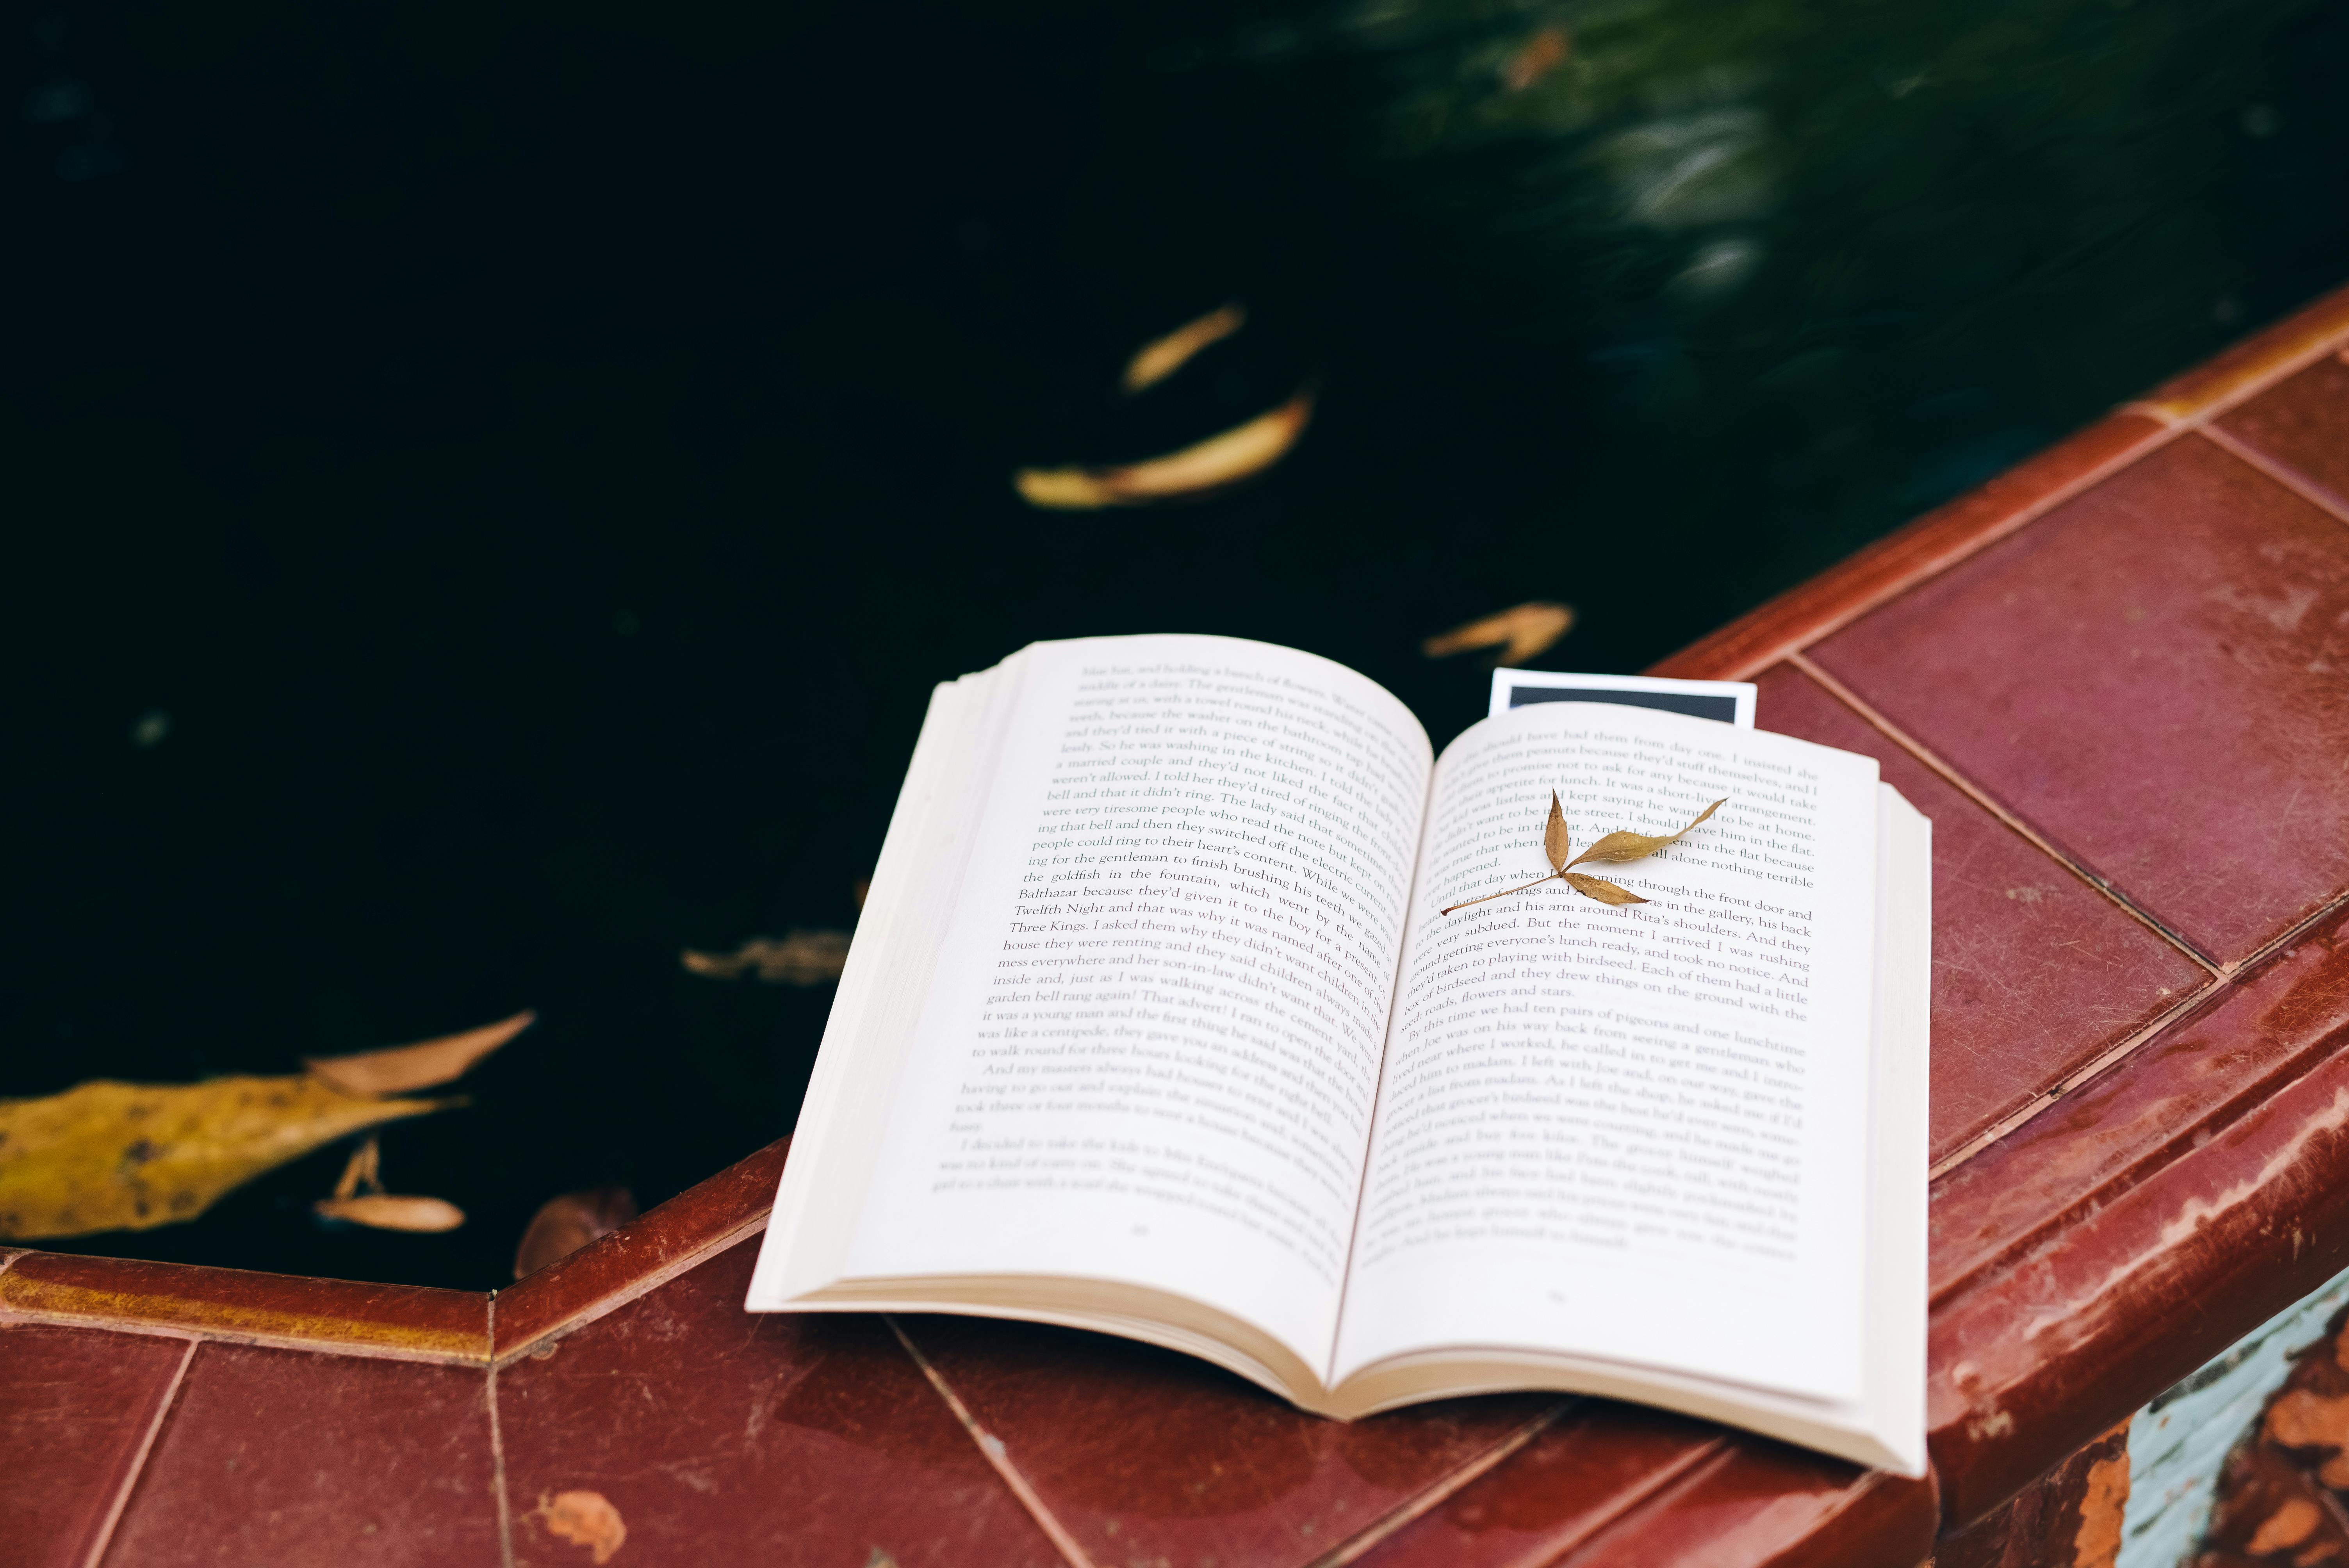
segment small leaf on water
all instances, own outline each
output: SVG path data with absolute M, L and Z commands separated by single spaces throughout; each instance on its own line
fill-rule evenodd
M 782 938 L 758 936 L 748 940 L 731 954 L 716 954 L 689 949 L 681 951 L 681 963 L 689 972 L 714 979 L 736 979 L 749 973 L 763 982 L 807 986 L 836 981 L 842 974 L 851 944 L 851 933 L 835 930 L 792 929 Z
M 1504 88 L 1511 93 L 1525 91 L 1566 62 L 1571 52 L 1571 39 L 1564 28 L 1553 25 L 1537 30 L 1503 62 L 1499 73 Z
M 347 1094 L 314 1077 L 227 1077 L 192 1085 L 151 1086 L 98 1079 L 46 1098 L 0 1101 L 0 1239 L 38 1239 L 120 1229 L 143 1229 L 193 1219 L 228 1191 L 263 1172 L 366 1127 L 441 1109 L 448 1102 L 420 1099 L 382 1099 Z
M 304 1058 L 310 1075 L 346 1093 L 358 1096 L 400 1093 L 451 1081 L 533 1023 L 535 1013 L 526 1009 L 495 1024 L 412 1045 L 325 1058 Z
M 1179 451 L 1123 467 L 1018 470 L 1014 486 L 1030 504 L 1043 509 L 1080 511 L 1143 504 L 1203 494 L 1254 476 L 1278 461 L 1296 443 L 1309 419 L 1314 400 L 1310 392 L 1300 392 L 1289 402 L 1257 418 Z
M 350 1157 L 332 1193 L 335 1200 L 346 1200 L 357 1195 L 363 1187 L 368 1193 L 381 1193 L 384 1190 L 379 1175 L 380 1149 L 378 1138 L 370 1136 Z
M 1121 385 L 1129 395 L 1140 392 L 1174 374 L 1194 356 L 1215 343 L 1239 331 L 1246 322 L 1245 308 L 1234 302 L 1199 317 L 1140 348 L 1124 369 Z
M 610 1186 L 562 1194 L 543 1204 L 533 1219 L 518 1246 L 514 1265 L 514 1278 L 520 1279 L 618 1229 L 636 1218 L 638 1212 L 631 1192 L 626 1187 Z
M 1554 872 L 1563 872 L 1571 850 L 1568 829 L 1558 794 L 1553 789 L 1552 803 L 1544 835 L 1545 853 Z
M 1568 863 L 1575 864 L 1596 861 L 1609 863 L 1626 863 L 1641 859 L 1676 841 L 1712 816 L 1728 798 L 1715 801 L 1681 830 L 1670 835 L 1652 836 L 1623 831 L 1611 832 L 1599 839 Z
M 1557 603 L 1536 602 L 1521 604 L 1426 639 L 1422 645 L 1424 655 L 1435 659 L 1475 648 L 1501 647 L 1496 662 L 1502 665 L 1517 665 L 1543 652 L 1572 627 L 1576 617 L 1571 607 Z
M 1616 906 L 1651 902 L 1612 882 L 1582 873 L 1565 872 L 1560 875 L 1574 890 L 1604 903 Z
M 357 1196 L 332 1198 L 316 1202 L 312 1207 L 319 1216 L 377 1229 L 424 1233 L 442 1233 L 461 1226 L 465 1221 L 463 1211 L 440 1198 L 375 1193 Z

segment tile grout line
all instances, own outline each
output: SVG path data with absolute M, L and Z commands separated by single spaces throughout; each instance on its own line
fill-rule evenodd
M 2142 1047 L 2145 1043 L 2225 994 L 2232 984 L 2230 976 L 2214 976 L 2120 1040 L 2033 1096 L 1928 1168 L 1928 1181 L 1936 1181 L 2018 1129 Z
M 106 1554 L 150 1456 L 170 1415 L 201 1340 L 191 1338 L 164 1390 L 105 1517 L 95 1532 L 84 1562 L 84 1568 L 97 1568 Z
M 2349 511 L 2339 499 L 2296 469 L 2216 425 L 2205 425 L 2194 433 L 2344 523 L 2349 523 Z
M 1309 1564 L 1309 1568 L 1340 1568 L 1357 1560 L 1522 1450 L 1580 1402 L 1576 1398 L 1564 1398 L 1483 1451 L 1468 1463 L 1449 1473 L 1380 1517 Z
M 1692 1483 L 1733 1458 L 1725 1439 L 1714 1439 L 1705 1443 L 1655 1477 L 1651 1482 L 1591 1522 L 1578 1535 L 1562 1545 L 1547 1542 L 1509 1564 L 1507 1568 L 1547 1568 L 1607 1534 L 1647 1505 Z
M 497 1522 L 502 1568 L 514 1568 L 511 1517 L 497 1384 L 499 1367 L 494 1355 L 496 1291 L 489 1292 L 485 1321 L 485 1340 L 490 1354 L 484 1366 L 486 1404 L 492 1469 L 492 1487 Z
M 2347 334 L 2334 335 L 2285 357 L 2230 392 L 2183 416 L 2148 399 L 2134 399 L 2111 408 L 2103 418 L 2138 417 L 2158 427 L 2155 433 L 2064 483 L 2050 489 L 1992 523 L 1930 564 L 1900 576 L 1897 582 L 1816 623 L 1780 645 L 1774 655 L 1747 660 L 1731 674 L 1713 678 L 1751 679 L 1773 664 L 1792 659 L 1869 614 L 2021 531 L 2025 526 L 2189 433 L 2192 433 L 2331 355 L 2349 365 L 2349 346 L 2343 346 Z
M 1005 1444 L 981 1427 L 950 1386 L 904 1329 L 895 1314 L 882 1315 L 897 1339 L 997 1473 L 1071 1568 L 1095 1568 L 1092 1560 L 1011 1460 Z
M 1819 684 L 1860 717 L 2119 909 L 2124 911 L 2211 975 L 2223 980 L 2236 967 L 2210 958 L 2103 880 L 2049 842 L 2044 836 L 1929 748 L 1887 717 L 1803 652 L 1790 655 L 1786 662 Z

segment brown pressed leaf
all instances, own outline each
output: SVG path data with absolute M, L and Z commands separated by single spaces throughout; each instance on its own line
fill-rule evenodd
M 1676 841 L 1710 818 L 1728 798 L 1724 798 L 1713 803 L 1682 829 L 1671 835 L 1652 836 L 1623 831 L 1611 832 L 1600 838 L 1568 863 L 1578 864 L 1587 861 L 1626 863 L 1641 859 Z
M 1030 504 L 1043 509 L 1078 511 L 1144 504 L 1203 494 L 1254 476 L 1278 462 L 1295 445 L 1309 419 L 1314 402 L 1310 392 L 1300 392 L 1286 405 L 1177 452 L 1122 467 L 1018 470 L 1014 486 Z
M 1176 373 L 1190 358 L 1211 345 L 1239 331 L 1246 322 L 1245 308 L 1234 302 L 1190 322 L 1139 349 L 1125 368 L 1122 379 L 1123 388 L 1130 394 L 1140 392 Z
M 320 1200 L 312 1206 L 319 1216 L 377 1229 L 428 1233 L 450 1231 L 464 1224 L 464 1212 L 438 1197 L 373 1194 Z
M 1537 30 L 1503 62 L 1499 73 L 1505 89 L 1514 93 L 1527 89 L 1566 62 L 1571 52 L 1571 39 L 1564 28 L 1553 26 Z
M 750 974 L 767 983 L 806 986 L 835 981 L 841 976 L 851 943 L 851 934 L 842 931 L 793 929 L 781 938 L 760 936 L 750 939 L 731 954 L 716 954 L 689 949 L 681 951 L 681 963 L 689 972 L 715 979 L 735 979 Z
M 562 1194 L 540 1207 L 517 1247 L 513 1275 L 518 1280 L 618 1229 L 636 1218 L 638 1212 L 631 1192 L 626 1187 L 610 1186 Z
M 1552 804 L 1544 834 L 1544 851 L 1554 872 L 1563 872 L 1571 849 L 1568 824 L 1557 792 L 1553 790 Z
M 1577 892 L 1604 903 L 1615 906 L 1651 902 L 1607 881 L 1582 873 L 1566 872 L 1560 873 L 1563 880 Z
M 1499 647 L 1498 665 L 1516 666 L 1543 652 L 1572 627 L 1576 614 L 1568 605 L 1534 601 L 1475 620 L 1423 642 L 1423 655 L 1435 659 L 1475 648 Z
M 498 1023 L 413 1045 L 325 1058 L 305 1058 L 304 1064 L 313 1077 L 347 1094 L 370 1096 L 401 1093 L 454 1080 L 481 1058 L 502 1046 L 534 1022 L 534 1012 L 525 1010 Z

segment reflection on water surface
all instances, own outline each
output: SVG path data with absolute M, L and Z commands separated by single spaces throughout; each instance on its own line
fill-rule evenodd
M 8 586 L 10 802 L 17 837 L 0 1094 L 47 1094 L 99 1074 L 177 1082 L 426 1037 L 533 1006 L 543 1022 L 467 1078 L 471 1108 L 384 1130 L 386 1165 L 471 1216 L 445 1236 L 321 1230 L 309 1216 L 350 1151 L 331 1147 L 237 1191 L 198 1223 L 60 1245 L 472 1287 L 500 1283 L 528 1217 L 555 1193 L 624 1184 L 648 1204 L 788 1128 L 830 990 L 689 973 L 678 956 L 850 926 L 929 686 L 1040 636 L 1164 628 L 1231 632 L 1316 648 L 1386 681 L 1445 737 L 1481 710 L 1485 673 L 1419 654 L 1426 636 L 1528 601 L 1575 607 L 1546 665 L 1624 670 L 1648 662 L 2349 275 L 2349 5 L 2120 0 L 1455 4 L 618 7 L 558 24 L 516 9 L 299 5 L 250 12 L 158 0 L 36 14 L 17 34 L 8 197 L 20 310 L 0 385 L 19 554 Z M 1011 475 L 1171 454 L 1280 406 L 1311 387 L 1311 425 L 1255 483 L 1189 503 L 1059 513 L 1023 503 Z M 1137 347 L 1231 302 L 1247 318 L 1142 392 L 1119 386 Z

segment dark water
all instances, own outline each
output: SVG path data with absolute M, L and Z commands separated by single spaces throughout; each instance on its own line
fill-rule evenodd
M 1583 618 L 1545 665 L 1635 669 L 2349 275 L 2349 5 L 2271 0 L 1637 0 L 1543 6 L 1382 0 L 1318 9 L 1147 4 L 843 7 L 149 3 L 21 12 L 7 39 L 6 354 L 0 356 L 9 867 L 0 1006 L 0 1094 L 45 1094 L 96 1075 L 177 1081 L 439 1034 L 533 1005 L 544 1021 L 468 1080 L 473 1108 L 384 1132 L 386 1178 L 468 1208 L 471 1224 L 437 1239 L 319 1230 L 305 1213 L 342 1161 L 331 1149 L 252 1185 L 195 1224 L 57 1246 L 468 1287 L 499 1284 L 528 1213 L 559 1190 L 621 1181 L 649 1204 L 789 1130 L 830 993 L 693 978 L 678 950 L 852 920 L 930 686 L 1040 637 L 1154 629 L 1222 631 L 1317 649 L 1389 683 L 1444 739 L 1482 710 L 1484 671 L 1418 656 L 1423 635 L 1524 599 L 1567 600 Z M 1150 511 L 1049 515 L 1012 495 L 1012 468 L 1165 451 L 1271 407 L 1310 380 L 1322 397 L 1305 443 L 1261 484 L 1216 500 Z M 1138 400 L 1112 387 L 1136 344 L 1229 298 L 1251 325 Z M 1521 92 L 1504 88 L 1509 60 L 1549 27 L 1568 58 Z

